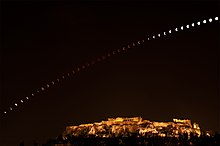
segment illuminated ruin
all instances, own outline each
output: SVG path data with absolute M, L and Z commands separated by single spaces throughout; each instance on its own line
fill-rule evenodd
M 192 123 L 191 120 L 187 119 L 182 120 L 180 119 L 175 119 L 174 118 L 172 122 L 158 122 L 146 120 L 144 120 L 140 117 L 126 118 L 119 117 L 115 118 L 108 118 L 108 121 L 104 121 L 87 124 L 82 124 L 78 126 L 67 126 L 65 132 L 64 130 L 63 136 L 64 138 L 69 136 L 82 137 L 98 137 L 102 138 L 109 137 L 127 137 L 131 136 L 142 137 L 150 137 L 154 136 L 167 137 L 179 137 L 179 135 L 187 134 L 189 136 L 193 134 L 194 135 L 199 136 L 201 135 L 201 131 L 199 125 L 196 123 Z

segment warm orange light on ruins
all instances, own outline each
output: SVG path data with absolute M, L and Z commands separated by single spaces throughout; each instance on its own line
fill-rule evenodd
M 118 118 L 110 118 L 106 121 L 97 122 L 93 123 L 86 124 L 82 124 L 78 126 L 67 126 L 65 132 L 64 130 L 63 136 L 66 137 L 70 135 L 77 136 L 82 136 L 87 137 L 91 136 L 100 137 L 117 137 L 121 136 L 124 137 L 128 137 L 135 134 L 137 137 L 142 136 L 148 137 L 149 136 L 155 136 L 155 135 L 163 137 L 167 136 L 168 137 L 177 137 L 181 134 L 187 133 L 189 137 L 190 133 L 191 134 L 199 136 L 201 135 L 200 126 L 196 123 L 192 124 L 191 120 L 187 119 L 173 119 L 173 121 L 169 122 L 158 122 L 146 120 L 144 120 L 140 117 L 136 117 L 128 118 L 116 117 Z

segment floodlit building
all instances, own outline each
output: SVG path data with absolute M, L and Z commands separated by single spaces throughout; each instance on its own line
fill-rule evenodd
M 116 117 L 118 118 L 110 118 L 109 117 L 107 121 L 98 122 L 87 124 L 82 124 L 78 126 L 67 126 L 66 129 L 63 134 L 64 137 L 69 135 L 78 136 L 78 135 L 87 137 L 92 135 L 98 137 L 108 137 L 119 136 L 126 137 L 132 134 L 137 134 L 137 136 L 144 136 L 155 135 L 163 137 L 167 136 L 168 137 L 177 137 L 181 134 L 187 133 L 188 135 L 192 134 L 200 136 L 201 135 L 201 131 L 199 126 L 196 122 L 192 124 L 191 120 L 187 119 L 175 119 L 174 118 L 172 122 L 158 122 L 146 120 L 144 120 L 140 117 L 125 118 L 121 117 Z

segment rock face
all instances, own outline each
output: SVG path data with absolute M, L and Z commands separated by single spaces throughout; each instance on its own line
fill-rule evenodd
M 144 120 L 140 117 L 126 118 L 119 117 L 117 118 L 110 118 L 106 121 L 97 122 L 88 124 L 82 124 L 78 126 L 67 126 L 65 131 L 63 133 L 63 137 L 66 138 L 69 136 L 82 137 L 98 137 L 102 138 L 109 137 L 127 137 L 131 136 L 140 137 L 148 137 L 155 136 L 166 137 L 164 136 L 171 137 L 179 137 L 179 135 L 182 135 L 187 133 L 189 137 L 191 134 L 195 135 L 200 136 L 201 133 L 199 125 L 195 123 L 191 124 L 191 120 L 172 119 L 174 120 L 171 122 L 158 122 L 146 120 Z

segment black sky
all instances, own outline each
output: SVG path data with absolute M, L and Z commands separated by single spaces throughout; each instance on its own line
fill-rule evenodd
M 141 116 L 145 119 L 160 121 L 171 121 L 173 117 L 182 118 L 188 118 L 199 123 L 202 129 L 219 131 L 219 64 L 219 22 L 214 22 L 172 34 L 146 43 L 128 51 L 117 55 L 94 65 L 63 81 L 58 85 L 34 97 L 29 101 L 19 105 L 13 112 L 9 112 L 7 116 L 1 115 L 1 137 L 4 144 L 17 144 L 23 140 L 27 143 L 31 143 L 35 140 L 41 142 L 54 137 L 64 131 L 65 126 L 105 120 L 109 117 L 126 116 Z M 91 2 L 85 1 L 81 2 L 39 1 L 5 1 L 1 2 L 1 99 L 1 111 L 8 110 L 11 105 L 52 81 L 75 68 L 100 56 L 131 43 L 155 34 L 205 19 L 213 18 L 219 14 L 219 1 L 156 1 L 123 1 L 105 2 L 101 1 Z

